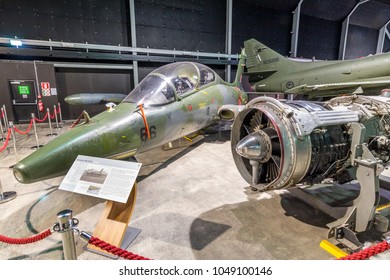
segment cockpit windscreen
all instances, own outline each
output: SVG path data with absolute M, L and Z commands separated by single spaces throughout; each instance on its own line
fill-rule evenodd
M 137 85 L 134 89 L 123 101 L 137 104 L 150 105 L 160 105 L 172 102 L 178 97 L 184 96 L 198 88 L 215 81 L 216 77 L 215 72 L 208 67 L 199 63 L 187 62 L 178 62 L 163 66 L 152 72 Z

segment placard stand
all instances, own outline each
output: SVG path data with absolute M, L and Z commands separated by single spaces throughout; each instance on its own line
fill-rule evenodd
M 104 209 L 93 234 L 96 237 L 110 244 L 120 248 L 125 249 L 136 237 L 141 230 L 130 228 L 134 231 L 130 233 L 128 232 L 128 225 L 135 206 L 137 191 L 137 184 L 135 181 L 132 190 L 126 203 L 122 203 L 111 201 L 107 201 Z M 86 250 L 101 254 L 112 258 L 116 258 L 118 257 L 101 249 L 88 243 Z M 125 235 L 128 236 L 128 240 L 124 240 Z

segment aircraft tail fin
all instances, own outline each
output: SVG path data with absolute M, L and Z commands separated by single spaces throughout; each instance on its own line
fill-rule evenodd
M 235 86 L 240 86 L 241 88 L 242 76 L 244 71 L 246 60 L 246 56 L 245 49 L 242 49 L 241 53 L 239 57 L 239 61 L 237 66 L 237 70 L 234 82 L 233 82 Z
M 247 73 L 249 76 L 256 75 L 257 77 L 262 76 L 263 79 L 278 71 L 281 64 L 293 63 L 285 57 L 258 41 L 252 38 L 244 42 L 245 51 L 247 56 L 246 63 Z

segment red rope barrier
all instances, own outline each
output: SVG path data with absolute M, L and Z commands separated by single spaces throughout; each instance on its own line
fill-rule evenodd
M 3 110 L 0 117 L 0 119 L 3 118 L 5 113 L 4 112 Z
M 385 239 L 384 241 L 380 243 L 360 251 L 344 257 L 339 258 L 338 260 L 364 260 L 390 249 L 390 243 L 388 243 Z
M 56 112 L 57 111 L 53 112 L 54 113 L 50 115 L 50 118 L 53 119 L 55 118 Z
M 99 247 L 104 250 L 120 257 L 130 260 L 150 260 L 150 259 L 137 255 L 117 247 L 103 241 L 96 237 L 92 236 L 89 240 L 88 243 L 93 245 Z
M 31 237 L 25 238 L 12 238 L 1 235 L 0 236 L 0 242 L 2 242 L 10 244 L 19 244 L 19 245 L 23 244 L 27 244 L 36 242 L 41 240 L 51 235 L 52 233 L 51 229 L 49 229 L 39 234 L 35 235 Z
M 6 140 L 2 147 L 0 147 L 0 152 L 2 152 L 7 146 L 10 139 L 11 131 L 11 130 L 9 127 L 7 135 Z
M 33 119 L 31 119 L 29 125 L 29 126 L 26 131 L 20 131 L 15 125 L 14 127 L 15 131 L 19 133 L 20 134 L 26 134 L 31 130 L 33 123 Z
M 41 120 L 35 117 L 35 121 L 39 122 L 40 123 L 44 122 L 48 116 L 49 114 L 47 111 L 43 119 Z
M 59 114 L 60 112 L 60 106 L 57 107 L 57 112 L 55 113 Z

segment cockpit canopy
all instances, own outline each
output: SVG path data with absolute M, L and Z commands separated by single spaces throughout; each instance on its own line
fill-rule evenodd
M 138 84 L 128 95 L 123 101 L 124 102 L 147 105 L 159 105 L 169 103 L 193 91 L 194 89 L 199 88 L 216 80 L 217 74 L 207 66 L 198 63 L 190 62 L 176 62 L 161 67 L 153 71 Z

